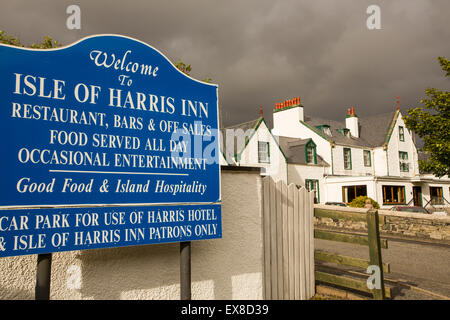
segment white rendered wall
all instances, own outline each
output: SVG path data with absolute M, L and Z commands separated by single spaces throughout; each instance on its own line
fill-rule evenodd
M 262 175 L 270 175 L 275 182 L 281 180 L 287 183 L 287 165 L 286 160 L 278 145 L 278 141 L 276 141 L 274 137 L 270 132 L 264 121 L 262 122 L 242 153 L 238 165 L 243 166 L 254 166 L 264 168 Z M 270 154 L 270 163 L 260 163 L 258 157 L 258 141 L 265 142 L 269 142 Z
M 293 108 L 284 110 L 273 113 L 273 123 L 274 127 L 272 133 L 277 136 L 281 136 L 304 139 L 312 138 L 316 146 L 316 151 L 327 163 L 331 164 L 331 143 L 316 133 L 299 120 L 303 118 L 303 107 L 295 107 Z
M 412 137 L 406 127 L 402 118 L 401 113 L 397 120 L 393 131 L 388 144 L 387 153 L 389 169 L 389 176 L 412 177 L 419 175 L 418 164 L 418 159 L 417 150 L 414 145 Z M 401 172 L 399 164 L 399 151 L 408 152 L 409 172 Z M 404 141 L 400 141 L 399 136 L 399 126 L 403 126 L 404 130 Z
M 293 138 L 299 137 L 298 134 L 297 129 L 299 122 L 304 120 L 304 114 L 303 107 L 294 107 L 274 112 L 273 113 L 273 128 L 272 132 L 274 135 L 290 137 L 295 137 Z
M 373 153 L 371 149 L 364 149 L 347 146 L 337 145 L 332 149 L 333 155 L 333 175 L 360 175 L 364 176 L 369 175 L 374 175 L 374 162 L 375 158 Z M 344 168 L 344 148 L 351 148 L 351 163 L 352 165 L 350 170 Z M 371 166 L 369 167 L 364 166 L 364 150 L 369 150 L 371 154 Z
M 348 117 L 345 119 L 346 127 L 347 128 L 350 130 L 351 135 L 358 138 L 359 136 L 359 122 L 357 117 L 355 117 L 351 116 L 353 117 Z
M 373 157 L 374 175 L 379 176 L 387 176 L 388 173 L 387 168 L 387 151 L 383 150 L 383 147 L 373 148 Z
M 375 183 L 373 177 L 366 177 L 362 176 L 358 177 L 327 177 L 325 183 L 326 183 L 327 201 L 338 202 L 343 202 L 342 187 L 347 186 L 366 185 L 367 189 L 367 196 L 377 201 L 378 203 L 378 196 Z
M 192 299 L 263 299 L 263 285 L 262 278 L 263 266 L 261 188 L 261 178 L 258 171 L 234 171 L 222 170 L 222 213 L 223 239 L 196 241 L 192 243 Z M 179 274 L 179 244 L 163 244 L 132 247 L 89 250 L 58 253 L 53 254 L 51 286 L 51 299 L 180 299 Z M 0 258 L 0 299 L 34 299 L 35 273 L 37 255 Z
M 325 203 L 327 198 L 324 174 L 326 174 L 329 168 L 321 166 L 311 165 L 288 164 L 288 184 L 294 183 L 299 186 L 305 186 L 305 180 L 318 180 L 319 184 L 319 199 L 320 203 Z

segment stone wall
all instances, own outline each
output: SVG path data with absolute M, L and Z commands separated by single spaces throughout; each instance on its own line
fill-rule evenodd
M 450 217 L 428 214 L 405 212 L 400 212 L 385 210 L 378 210 L 380 218 L 380 229 L 381 235 L 386 235 L 414 240 L 430 240 L 441 243 L 450 244 Z M 365 222 L 359 222 L 344 220 L 336 220 L 329 218 L 314 218 L 315 227 L 333 229 L 346 231 L 367 232 L 367 227 Z

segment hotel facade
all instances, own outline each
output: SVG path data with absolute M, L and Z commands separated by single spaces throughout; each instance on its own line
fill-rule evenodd
M 256 166 L 261 168 L 261 174 L 271 176 L 275 181 L 282 180 L 289 184 L 293 183 L 299 187 L 304 186 L 315 193 L 316 203 L 337 202 L 349 203 L 358 196 L 367 196 L 377 201 L 383 209 L 389 209 L 395 206 L 423 206 L 430 212 L 444 212 L 450 208 L 450 180 L 448 176 L 439 178 L 431 174 L 420 172 L 418 164 L 419 154 L 410 131 L 406 127 L 398 105 L 395 111 L 359 119 L 353 107 L 349 108 L 343 122 L 316 117 L 305 112 L 306 108 L 300 102 L 300 97 L 277 103 L 273 113 L 273 128 L 269 129 L 261 111 L 258 119 L 222 129 L 222 163 L 240 166 Z

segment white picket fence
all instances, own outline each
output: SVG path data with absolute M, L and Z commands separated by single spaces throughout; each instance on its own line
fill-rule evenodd
M 288 185 L 281 181 L 276 183 L 269 177 L 264 177 L 263 182 L 263 216 L 264 258 L 264 287 L 265 299 L 282 300 L 310 299 L 315 293 L 314 262 L 313 200 L 313 193 L 309 192 L 303 187 L 299 189 L 293 184 Z

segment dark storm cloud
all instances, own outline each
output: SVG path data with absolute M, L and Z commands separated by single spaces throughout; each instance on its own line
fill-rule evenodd
M 146 42 L 161 51 L 174 62 L 179 58 L 193 66 L 192 76 L 200 79 L 210 76 L 218 85 L 224 125 L 250 120 L 258 116 L 259 106 L 263 106 L 266 118 L 271 124 L 271 111 L 275 103 L 285 99 L 300 96 L 308 114 L 342 120 L 348 106 L 354 105 L 360 117 L 395 109 L 395 97 L 400 95 L 402 110 L 418 105 L 426 87 L 449 88 L 436 60 L 437 56 L 450 56 L 450 30 L 447 19 L 450 6 L 449 0 L 345 1 L 320 0 L 272 1 L 261 0 L 243 1 L 93 1 L 36 1 L 2 0 L 0 15 L 0 28 L 28 43 L 39 40 L 48 34 L 65 45 L 90 34 L 109 33 L 124 34 Z M 80 4 L 82 16 L 81 31 L 66 29 L 66 7 L 71 4 Z M 366 25 L 366 7 L 374 3 L 381 7 L 381 30 L 367 30 Z

